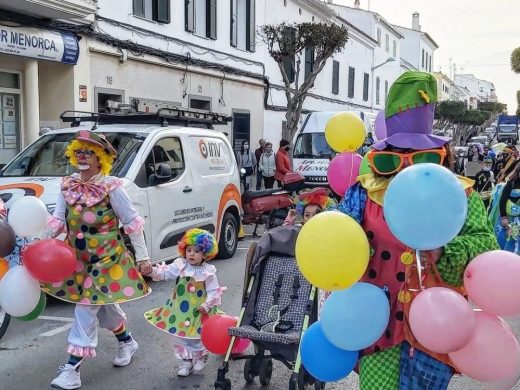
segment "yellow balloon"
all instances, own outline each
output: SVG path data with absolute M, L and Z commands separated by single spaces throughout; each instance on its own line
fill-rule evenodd
M 325 137 L 327 142 L 332 149 L 338 152 L 353 152 L 363 145 L 366 135 L 365 125 L 359 116 L 351 112 L 341 112 L 332 116 L 326 124 L 325 133 Z
M 296 243 L 296 257 L 299 268 L 306 279 L 315 286 L 327 290 L 339 290 L 347 288 L 360 280 L 368 266 L 370 251 L 367 237 L 361 226 L 352 218 L 338 211 L 326 211 L 318 214 L 305 223 L 298 236 Z

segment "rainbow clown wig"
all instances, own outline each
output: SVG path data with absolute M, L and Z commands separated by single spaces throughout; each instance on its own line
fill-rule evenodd
M 296 197 L 295 202 L 295 210 L 299 216 L 304 216 L 305 207 L 310 204 L 316 205 L 320 207 L 322 211 L 335 209 L 336 203 L 333 199 L 329 197 L 329 191 L 322 187 L 311 190 L 304 190 Z
M 213 235 L 209 232 L 202 229 L 194 228 L 187 231 L 179 242 L 178 249 L 182 257 L 185 258 L 186 254 L 186 250 L 187 246 L 196 246 L 203 252 L 203 256 L 205 260 L 211 260 L 217 255 L 218 251 L 218 245 L 216 240 Z
M 77 133 L 76 134 L 75 138 L 67 147 L 65 154 L 69 159 L 71 165 L 78 169 L 78 161 L 75 155 L 75 150 L 92 150 L 98 159 L 101 174 L 105 176 L 109 174 L 112 168 L 113 162 L 117 156 L 117 152 L 101 133 L 100 135 L 88 130 L 82 130 Z

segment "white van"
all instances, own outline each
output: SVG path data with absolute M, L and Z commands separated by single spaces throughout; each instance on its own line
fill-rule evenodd
M 47 206 L 49 212 L 53 212 L 60 187 L 61 177 L 72 174 L 74 170 L 64 155 L 66 147 L 77 131 L 92 128 L 83 122 L 98 121 L 96 132 L 103 133 L 119 153 L 111 174 L 124 180 L 124 186 L 138 211 L 145 220 L 145 236 L 148 250 L 153 262 L 169 260 L 177 256 L 177 242 L 188 228 L 199 227 L 214 232 L 219 242 L 219 257 L 224 258 L 232 257 L 236 251 L 241 214 L 240 185 L 239 174 L 231 145 L 224 133 L 209 129 L 214 124 L 225 124 L 229 119 L 222 115 L 195 110 L 169 109 L 165 112 L 160 109 L 157 113 L 120 115 L 106 114 L 94 114 L 78 118 L 76 113 L 61 115 L 64 121 L 72 122 L 73 127 L 46 133 L 16 156 L 0 173 L 0 196 L 8 206 L 23 195 L 34 195 L 40 197 Z
M 339 112 L 311 112 L 306 117 L 301 128 L 295 135 L 293 142 L 293 163 L 294 171 L 301 173 L 305 178 L 305 186 L 327 186 L 327 172 L 329 164 L 332 159 L 337 153 L 330 148 L 325 139 L 325 128 L 328 121 L 332 116 Z M 350 111 L 360 117 L 363 121 L 368 132 L 372 132 L 373 136 L 375 135 L 372 129 L 376 114 L 359 111 Z

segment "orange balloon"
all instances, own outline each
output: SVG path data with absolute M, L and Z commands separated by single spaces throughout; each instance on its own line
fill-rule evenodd
M 0 258 L 0 280 L 8 270 L 9 269 L 9 265 L 7 261 L 4 258 Z

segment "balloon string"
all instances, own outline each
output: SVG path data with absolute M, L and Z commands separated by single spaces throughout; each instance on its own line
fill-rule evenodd
M 420 289 L 421 291 L 425 289 L 424 288 L 422 281 L 422 265 L 421 261 L 420 250 L 416 250 L 416 262 L 418 274 Z

